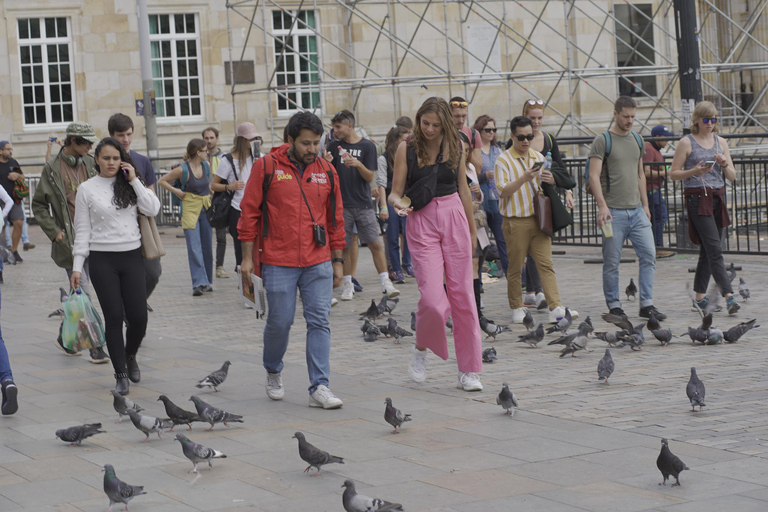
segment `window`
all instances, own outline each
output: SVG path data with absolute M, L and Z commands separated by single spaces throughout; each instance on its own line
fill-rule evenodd
M 616 26 L 616 54 L 618 67 L 654 66 L 656 61 L 654 49 L 653 16 L 652 4 L 616 4 L 613 9 L 617 21 Z M 657 95 L 656 75 L 640 76 L 621 73 L 627 79 L 619 78 L 619 90 L 621 95 L 636 96 L 643 96 L 648 95 L 653 97 Z
M 20 61 L 22 102 L 25 126 L 46 126 L 63 125 L 74 120 L 73 88 L 71 62 L 71 39 L 68 18 L 32 18 L 18 19 L 18 37 Z
M 149 15 L 151 56 L 157 116 L 163 118 L 170 118 L 179 120 L 202 119 L 201 68 L 199 46 L 199 32 L 196 14 L 177 14 L 173 15 Z
M 315 34 L 316 20 L 315 12 L 303 10 L 297 11 L 275 10 L 272 17 L 274 41 L 275 77 L 278 88 L 277 94 L 278 112 L 289 113 L 305 109 L 312 110 L 320 106 L 318 46 Z

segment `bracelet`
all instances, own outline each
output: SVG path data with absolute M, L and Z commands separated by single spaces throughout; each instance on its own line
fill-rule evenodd
M 343 264 L 345 263 L 345 259 L 343 258 L 332 258 L 332 263 L 334 263 L 338 262 Z

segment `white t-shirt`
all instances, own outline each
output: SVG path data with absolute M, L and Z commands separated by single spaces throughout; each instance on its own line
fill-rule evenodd
M 234 183 L 235 177 L 228 159 L 222 156 L 217 169 L 216 174 L 220 179 L 227 183 Z M 237 178 L 241 181 L 247 183 L 254 160 L 252 157 L 248 157 L 244 166 L 239 163 L 238 159 L 233 159 L 233 162 L 237 169 Z M 244 189 L 235 191 L 231 204 L 236 210 L 241 211 L 240 203 L 244 195 Z M 259 156 L 263 158 L 263 154 Z

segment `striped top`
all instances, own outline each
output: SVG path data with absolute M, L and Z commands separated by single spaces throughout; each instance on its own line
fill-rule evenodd
M 494 168 L 494 175 L 498 192 L 500 196 L 505 186 L 521 177 L 527 169 L 532 167 L 534 163 L 544 161 L 544 155 L 530 148 L 525 156 L 520 154 L 511 146 L 507 151 L 503 152 L 496 160 Z M 513 195 L 500 199 L 499 212 L 506 217 L 518 217 L 522 218 L 534 216 L 533 198 L 537 191 L 540 184 L 540 178 L 537 178 L 529 182 L 525 182 Z

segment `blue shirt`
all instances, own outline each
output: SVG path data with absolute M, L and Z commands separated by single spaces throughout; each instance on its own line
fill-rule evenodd
M 141 174 L 146 186 L 150 186 L 156 183 L 157 179 L 151 161 L 147 157 L 132 150 L 128 151 L 134 163 L 136 171 Z

